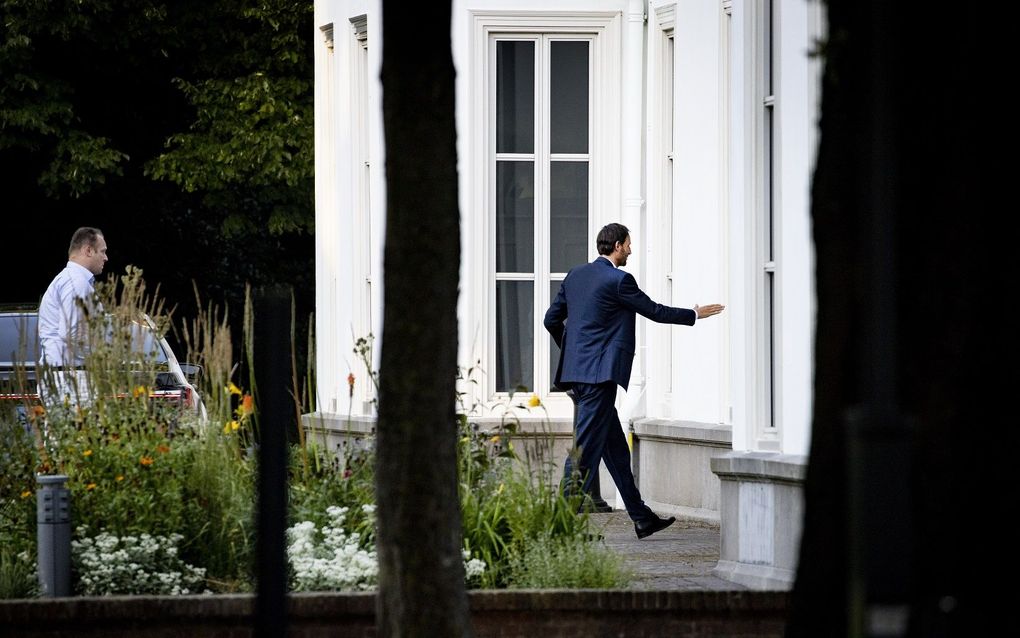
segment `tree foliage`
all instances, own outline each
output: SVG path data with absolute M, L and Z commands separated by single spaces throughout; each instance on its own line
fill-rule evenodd
M 201 192 L 207 208 L 224 212 L 223 229 L 228 236 L 256 232 L 264 225 L 273 234 L 312 230 L 311 195 L 313 186 L 314 146 L 311 57 L 305 53 L 300 29 L 310 16 L 311 2 L 266 2 L 252 9 L 233 4 L 244 20 L 253 23 L 256 42 L 240 38 L 225 61 L 214 64 L 211 76 L 193 82 L 179 77 L 174 81 L 198 115 L 187 131 L 171 134 L 166 143 L 167 150 L 147 165 L 147 173 L 156 178 L 170 180 L 188 192 Z M 265 52 L 252 48 L 263 41 L 269 44 Z
M 88 225 L 102 228 L 111 247 L 106 276 L 114 276 L 130 264 L 142 268 L 149 282 L 159 285 L 180 318 L 195 315 L 197 290 L 203 300 L 242 308 L 245 288 L 284 283 L 294 287 L 299 318 L 309 316 L 314 297 L 313 112 L 312 0 L 0 0 L 0 171 L 4 176 L 5 226 L 17 240 L 11 261 L 33 265 L 4 288 L 2 301 L 36 301 L 66 257 L 67 240 L 77 226 Z
M 312 229 L 313 129 L 312 57 L 309 46 L 312 1 L 266 0 L 261 2 L 185 0 L 0 0 L 3 40 L 0 46 L 0 148 L 8 162 L 27 157 L 35 181 L 47 198 L 82 198 L 115 184 L 119 188 L 139 188 L 138 179 L 164 180 L 178 187 L 182 205 L 176 213 L 215 217 L 228 237 L 267 229 L 274 234 L 306 232 Z

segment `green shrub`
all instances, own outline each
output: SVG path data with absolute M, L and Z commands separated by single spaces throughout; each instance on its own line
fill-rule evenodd
M 509 588 L 531 588 L 616 589 L 626 587 L 633 579 L 633 574 L 626 566 L 621 556 L 597 542 L 573 542 L 568 538 L 560 538 L 550 535 L 544 535 L 518 546 L 518 553 L 510 559 Z
M 14 552 L 11 548 L 0 545 L 0 599 L 21 598 L 28 598 L 37 596 L 39 592 L 38 576 L 36 566 L 28 551 Z

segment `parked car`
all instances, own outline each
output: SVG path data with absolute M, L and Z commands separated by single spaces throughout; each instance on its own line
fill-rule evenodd
M 0 402 L 15 402 L 19 412 L 23 413 L 24 406 L 39 403 L 37 367 L 40 349 L 38 333 L 38 311 L 36 307 L 16 307 L 12 308 L 0 308 Z M 194 411 L 202 421 L 207 417 L 205 406 L 195 385 L 201 372 L 201 366 L 179 361 L 166 339 L 158 334 L 155 324 L 149 316 L 142 315 L 132 326 L 131 348 L 151 356 L 156 371 L 155 378 L 145 384 L 151 399 L 176 403 L 183 410 Z M 125 394 L 131 390 L 126 388 Z

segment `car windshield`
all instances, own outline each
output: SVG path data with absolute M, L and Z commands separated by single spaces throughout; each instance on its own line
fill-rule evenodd
M 155 363 L 162 364 L 167 362 L 167 357 L 159 341 L 157 341 L 155 333 L 147 326 L 137 323 L 132 323 L 131 326 L 132 331 L 131 346 L 132 351 L 142 353 L 154 357 Z

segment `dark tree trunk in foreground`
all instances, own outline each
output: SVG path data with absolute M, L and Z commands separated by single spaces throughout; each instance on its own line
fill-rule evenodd
M 454 71 L 450 41 L 450 3 L 404 3 L 388 0 L 383 3 L 383 56 L 382 71 L 387 190 L 387 225 L 384 259 L 385 308 L 381 356 L 377 461 L 378 545 L 380 569 L 377 625 L 381 636 L 457 637 L 471 634 L 461 554 L 461 526 L 456 471 L 455 377 L 457 361 L 457 305 L 460 248 L 454 109 Z
M 883 1 L 831 0 L 819 154 L 812 196 L 818 286 L 815 395 L 812 441 L 806 487 L 805 522 L 788 635 L 815 638 L 830 636 L 991 636 L 980 628 L 1008 610 L 993 607 L 994 591 L 985 567 L 1014 554 L 1016 542 L 998 543 L 1006 503 L 1017 499 L 1000 458 L 1004 427 L 1015 428 L 1016 418 L 1001 406 L 1012 393 L 997 372 L 1015 336 L 1004 337 L 991 288 L 1016 286 L 988 193 L 982 144 L 1003 134 L 987 90 L 1007 79 L 992 72 L 999 59 L 986 49 L 996 27 L 979 5 L 954 5 L 952 10 Z

